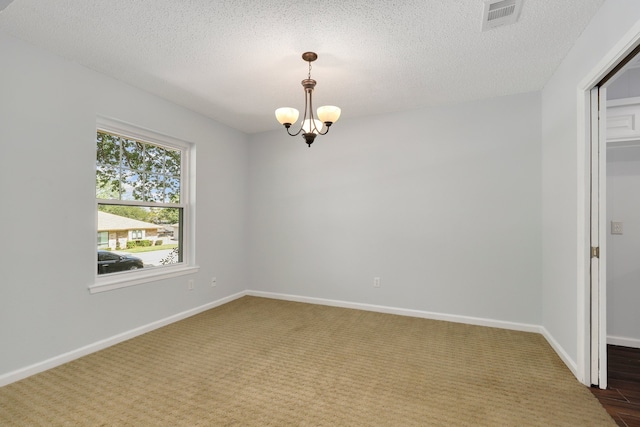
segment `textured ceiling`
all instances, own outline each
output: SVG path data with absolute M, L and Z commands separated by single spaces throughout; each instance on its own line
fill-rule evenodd
M 0 15 L 0 30 L 246 132 L 250 133 L 280 128 L 272 112 L 278 107 L 289 106 L 302 109 L 304 96 L 300 81 L 307 76 L 307 65 L 300 57 L 303 51 L 313 50 L 320 56 L 313 66 L 312 75 L 318 82 L 314 96 L 314 105 L 334 104 L 343 108 L 342 119 L 480 99 L 541 89 L 604 0 L 525 0 L 518 23 L 481 32 L 483 0 L 177 0 L 55 0 L 14 0 Z

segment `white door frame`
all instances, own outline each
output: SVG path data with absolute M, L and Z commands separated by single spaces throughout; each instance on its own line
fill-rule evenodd
M 591 329 L 590 362 L 590 383 L 603 389 L 607 388 L 607 367 L 606 282 L 606 259 L 607 254 L 606 245 L 606 141 L 606 87 L 596 87 L 591 90 L 590 111 L 591 132 L 590 137 L 590 173 L 591 179 L 590 198 L 590 244 L 591 248 L 590 263 L 590 288 L 591 294 L 590 313 Z
M 625 35 L 601 60 L 578 86 L 577 91 L 578 122 L 577 155 L 578 182 L 577 207 L 577 249 L 578 253 L 577 264 L 577 368 L 578 379 L 585 385 L 597 384 L 601 387 L 606 387 L 606 369 L 593 369 L 598 378 L 592 378 L 591 348 L 592 340 L 592 333 L 601 338 L 597 344 L 599 365 L 606 361 L 606 281 L 602 274 L 606 268 L 604 257 L 600 258 L 599 286 L 596 292 L 599 311 L 592 329 L 591 308 L 592 291 L 591 286 L 591 158 L 591 91 L 623 60 L 640 44 L 640 22 L 637 22 Z M 602 238 L 605 232 L 604 227 L 600 227 L 599 236 L 603 244 L 606 240 Z M 603 186 L 606 176 L 600 176 L 600 190 Z M 603 200 L 599 204 L 604 214 Z M 604 218 L 600 218 L 599 224 L 603 224 Z M 598 133 L 603 136 L 604 128 Z M 599 144 L 606 144 L 603 140 Z M 598 164 L 602 165 L 602 159 Z M 605 378 L 601 378 L 604 372 Z

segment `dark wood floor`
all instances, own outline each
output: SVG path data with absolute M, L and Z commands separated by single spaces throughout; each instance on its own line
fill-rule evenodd
M 619 426 L 628 427 L 640 427 L 640 349 L 608 345 L 608 387 L 605 391 L 595 387 L 591 388 L 592 393 L 597 397 L 602 405 L 613 418 Z

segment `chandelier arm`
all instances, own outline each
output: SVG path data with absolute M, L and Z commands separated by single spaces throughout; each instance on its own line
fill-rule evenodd
M 310 119 L 310 132 L 314 132 L 314 130 L 316 134 L 325 135 L 320 131 L 323 129 L 318 129 L 316 125 L 315 119 L 313 111 L 312 98 L 312 92 L 310 92 L 309 95 L 309 99 Z M 306 111 L 305 113 L 305 118 L 306 116 Z
M 305 108 L 303 118 L 303 123 L 307 118 L 307 114 L 309 107 L 311 103 L 311 99 L 312 93 L 310 89 L 305 89 Z
M 289 129 L 291 128 L 289 127 L 286 128 L 287 133 L 291 136 L 296 136 L 300 134 L 302 130 L 302 126 L 301 126 L 296 133 L 292 134 Z
M 319 135 L 326 135 L 329 131 L 330 127 L 325 125 L 326 126 L 322 126 L 326 128 L 327 129 L 323 132 L 318 132 Z
M 303 130 L 305 121 L 306 121 L 307 117 L 308 108 L 310 104 L 311 93 L 312 89 L 305 88 L 305 107 L 303 117 L 301 121 L 301 125 L 300 129 L 296 134 L 296 135 L 300 133 Z

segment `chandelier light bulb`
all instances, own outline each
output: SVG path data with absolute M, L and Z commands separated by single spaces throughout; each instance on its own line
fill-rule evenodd
M 312 133 L 319 134 L 322 129 L 323 125 L 323 122 L 317 119 L 313 119 L 313 123 L 311 119 L 307 119 L 305 120 L 304 120 L 302 125 L 302 129 L 304 133 Z

